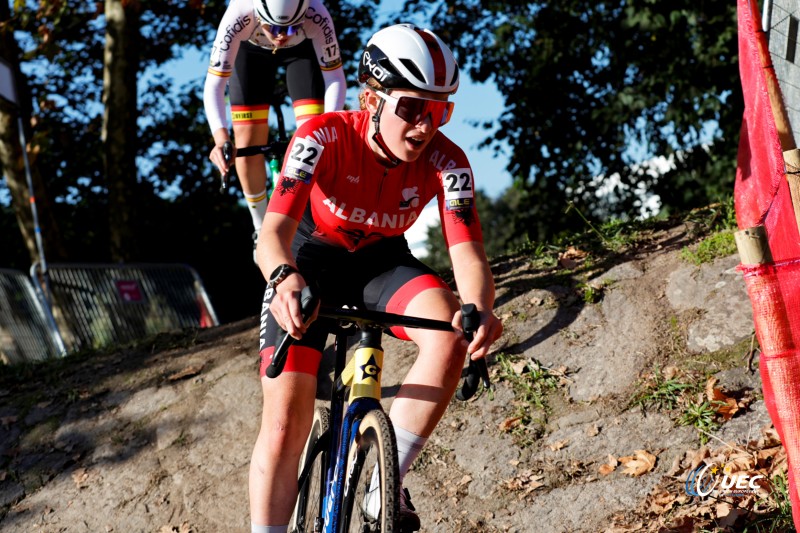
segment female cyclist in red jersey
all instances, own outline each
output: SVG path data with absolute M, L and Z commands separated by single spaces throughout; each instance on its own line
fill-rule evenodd
M 258 533 L 286 531 L 297 493 L 296 481 L 298 461 L 312 422 L 318 368 L 327 336 L 323 320 L 302 323 L 298 298 L 303 286 L 314 284 L 327 305 L 345 305 L 449 321 L 460 329 L 459 300 L 445 282 L 410 253 L 404 234 L 430 200 L 436 197 L 460 299 L 478 306 L 482 322 L 469 347 L 461 333 L 413 329 L 392 331 L 397 337 L 415 342 L 420 351 L 391 406 L 390 415 L 397 437 L 401 481 L 442 416 L 457 387 L 467 350 L 474 359 L 485 357 L 502 332 L 502 324 L 493 312 L 495 287 L 484 249 L 474 199 L 475 182 L 465 153 L 438 130 L 450 120 L 454 104 L 447 99 L 459 86 L 458 66 L 449 48 L 432 32 L 402 23 L 380 30 L 368 42 L 359 66 L 362 111 L 325 113 L 308 121 L 297 130 L 287 151 L 282 174 L 268 208 L 257 249 L 262 272 L 269 281 L 262 306 L 260 344 L 263 408 L 261 426 L 250 465 L 250 497 L 252 529 Z M 273 380 L 264 376 L 272 356 L 278 327 L 299 340 L 290 348 L 283 373 Z M 417 531 L 421 525 L 405 490 L 401 492 L 402 531 Z
M 279 66 L 285 67 L 287 89 L 293 104 L 295 118 L 298 126 L 313 116 L 343 108 L 346 86 L 336 33 L 330 14 L 320 0 L 231 0 L 219 26 L 211 53 L 204 91 L 204 107 L 215 144 L 208 157 L 224 175 L 232 164 L 224 160 L 222 146 L 230 140 L 225 111 L 225 89 L 229 82 L 230 101 L 234 136 L 238 148 L 266 145 L 269 133 L 268 118 L 274 92 L 275 77 Z M 237 159 L 235 165 L 254 228 L 254 239 L 260 229 L 267 206 L 265 158 L 260 154 Z

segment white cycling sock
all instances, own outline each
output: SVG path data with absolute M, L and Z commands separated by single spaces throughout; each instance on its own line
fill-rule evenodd
M 276 526 L 272 526 L 258 525 L 251 523 L 251 533 L 288 533 L 288 525 Z
M 399 465 L 400 477 L 400 481 L 401 487 L 405 476 L 414 461 L 418 456 L 422 450 L 428 439 L 427 437 L 422 437 L 395 425 L 394 428 L 397 441 Z
M 400 484 L 402 487 L 404 478 L 414 460 L 419 455 L 428 439 L 427 437 L 422 437 L 397 426 L 394 426 L 398 449 L 399 468 L 400 476 Z M 370 492 L 379 486 L 379 472 L 377 463 L 374 467 L 370 484 Z
M 267 194 L 266 189 L 259 193 L 252 195 L 244 194 L 249 211 L 251 215 L 254 228 L 257 232 L 260 230 L 267 208 Z

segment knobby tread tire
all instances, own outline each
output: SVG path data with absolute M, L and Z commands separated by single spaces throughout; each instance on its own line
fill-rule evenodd
M 367 413 L 361 421 L 357 437 L 348 451 L 348 456 L 346 488 L 342 509 L 342 533 L 371 531 L 383 533 L 399 533 L 399 474 L 396 439 L 391 422 L 387 415 L 382 410 L 375 410 Z M 379 522 L 365 527 L 366 522 L 362 508 L 365 493 L 371 483 L 375 463 L 379 465 L 381 510 Z
M 330 424 L 330 410 L 326 407 L 317 407 L 315 411 L 311 429 L 305 448 L 301 456 L 298 476 L 305 472 L 310 472 L 304 483 L 299 479 L 297 500 L 292 518 L 290 531 L 297 533 L 311 533 L 315 531 L 315 523 L 321 523 L 322 515 L 322 504 L 325 488 L 325 466 L 328 460 L 329 450 L 328 444 Z

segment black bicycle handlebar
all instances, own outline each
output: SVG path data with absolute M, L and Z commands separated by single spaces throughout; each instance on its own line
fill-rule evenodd
M 288 146 L 288 141 L 277 140 L 265 145 L 257 145 L 241 148 L 237 150 L 237 157 L 245 157 L 257 155 L 263 155 L 266 157 L 274 156 L 275 157 L 283 157 Z
M 233 159 L 233 145 L 230 141 L 226 141 L 222 147 L 222 151 L 224 160 L 229 166 Z M 221 177 L 221 181 L 220 192 L 224 192 L 227 187 L 231 170 L 230 172 L 230 165 L 228 172 L 223 173 Z
M 265 145 L 255 145 L 236 149 L 236 158 L 258 155 L 262 155 L 267 159 L 273 158 L 282 161 L 288 146 L 288 141 L 279 139 Z M 228 172 L 222 174 L 220 192 L 224 192 L 227 188 L 233 169 L 230 165 L 234 158 L 233 153 L 233 145 L 230 141 L 226 141 L 222 147 L 223 157 L 225 161 L 229 166 Z
M 281 328 L 280 330 L 273 355 L 272 360 L 266 371 L 267 378 L 276 378 L 282 371 L 286 361 L 289 346 L 296 340 Z M 311 291 L 309 287 L 305 287 L 302 291 L 300 296 L 301 304 L 301 312 L 304 322 L 308 321 L 313 313 L 319 301 L 319 297 Z
M 456 398 L 462 401 L 467 401 L 474 395 L 477 390 L 479 382 L 482 382 L 485 389 L 489 389 L 491 385 L 488 370 L 488 366 L 485 358 L 474 360 L 470 358 L 466 376 L 460 388 L 456 393 Z M 462 327 L 464 335 L 468 342 L 472 341 L 477 330 L 480 324 L 480 314 L 474 304 L 467 304 L 462 306 Z
M 363 326 L 390 327 L 395 326 L 428 329 L 443 331 L 453 331 L 451 324 L 445 321 L 360 309 L 336 308 L 321 306 L 318 313 L 319 316 L 356 324 Z M 456 395 L 459 400 L 466 401 L 474 395 L 480 381 L 487 389 L 491 386 L 486 360 L 482 358 L 477 360 L 470 360 L 465 379 Z M 289 348 L 295 339 L 281 329 L 279 333 L 271 363 L 267 368 L 266 375 L 270 378 L 275 378 L 282 372 Z M 471 341 L 480 324 L 480 314 L 474 304 L 462 305 L 462 327 L 466 340 Z M 310 318 L 319 302 L 319 296 L 307 285 L 301 292 L 301 309 L 304 322 Z

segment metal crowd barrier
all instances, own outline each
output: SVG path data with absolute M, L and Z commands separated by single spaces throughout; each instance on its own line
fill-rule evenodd
M 40 361 L 65 355 L 66 349 L 48 308 L 43 303 L 40 293 L 27 275 L 20 271 L 0 268 L 0 363 L 11 364 L 26 362 Z
M 160 333 L 195 327 L 209 327 L 219 325 L 218 319 L 200 278 L 194 268 L 181 264 L 48 264 L 47 273 L 49 295 L 53 317 L 69 351 L 125 343 Z M 41 275 L 36 264 L 31 268 L 31 278 L 38 279 Z
M 796 0 L 774 0 L 770 2 L 763 3 L 762 24 L 767 34 L 770 54 L 773 68 L 780 85 L 784 103 L 790 124 L 795 125 L 794 132 L 796 143 L 800 146 L 800 130 L 796 127 L 800 122 L 800 50 L 797 45 L 799 37 L 800 17 L 800 7 Z

